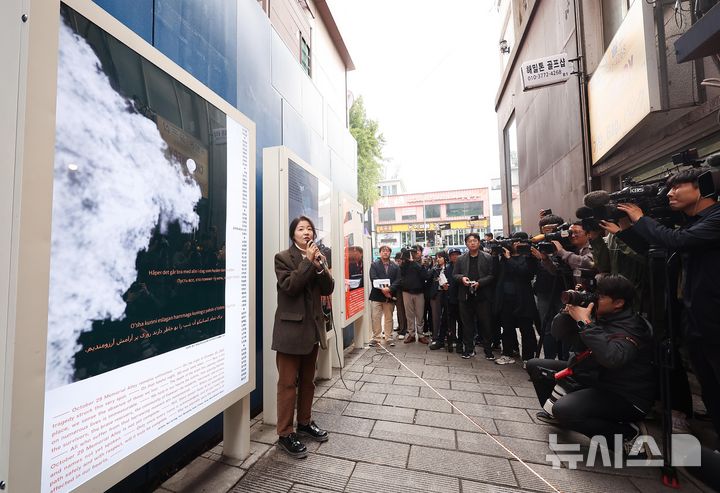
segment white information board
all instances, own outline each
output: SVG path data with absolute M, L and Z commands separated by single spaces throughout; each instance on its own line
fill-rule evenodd
M 11 389 L 10 418 L 7 485 L 14 491 L 103 491 L 212 418 L 248 395 L 255 385 L 254 322 L 254 281 L 255 124 L 89 0 L 68 0 L 52 13 L 46 5 L 29 13 L 33 20 L 20 56 L 28 69 L 19 76 L 24 113 L 18 116 L 21 147 L 16 164 L 26 178 L 17 186 L 18 236 L 13 238 L 11 300 L 9 331 L 15 342 L 6 386 Z
M 570 76 L 572 67 L 566 53 L 562 53 L 524 62 L 520 67 L 523 90 L 527 90 L 559 83 L 566 81 Z

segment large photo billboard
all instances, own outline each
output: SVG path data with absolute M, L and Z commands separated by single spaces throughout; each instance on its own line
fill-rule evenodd
M 249 129 L 70 7 L 62 5 L 60 22 L 53 192 L 42 487 L 43 492 L 70 491 L 249 380 L 249 348 L 250 146 Z
M 342 229 L 344 245 L 344 299 L 345 305 L 344 310 L 346 323 L 350 321 L 363 312 L 365 304 L 364 269 L 364 253 L 363 249 L 364 227 L 362 212 L 362 206 L 358 203 L 341 194 Z

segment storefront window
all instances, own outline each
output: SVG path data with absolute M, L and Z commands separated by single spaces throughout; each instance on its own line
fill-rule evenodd
M 514 114 L 510 119 L 504 131 L 505 162 L 507 181 L 506 179 L 507 187 L 505 191 L 506 197 L 506 202 L 510 204 L 509 211 L 509 216 L 510 220 L 508 229 L 511 233 L 522 230 L 521 219 L 521 209 L 519 187 L 519 167 L 517 145 L 517 132 Z

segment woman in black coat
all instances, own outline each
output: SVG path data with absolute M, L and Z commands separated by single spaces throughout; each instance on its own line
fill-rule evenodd
M 277 421 L 278 447 L 294 457 L 301 458 L 307 456 L 307 449 L 297 435 L 305 436 L 317 441 L 323 442 L 328 440 L 328 433 L 317 427 L 311 417 L 311 410 L 315 387 L 314 383 L 315 369 L 319 346 L 326 348 L 326 337 L 320 297 L 330 295 L 334 287 L 334 282 L 329 271 L 323 266 L 324 258 L 314 242 L 316 235 L 314 225 L 308 217 L 300 216 L 291 222 L 289 232 L 293 244 L 290 248 L 275 255 L 275 266 L 278 294 L 271 348 L 277 352 L 276 361 L 278 372 L 277 403 Z M 297 401 L 297 433 L 293 433 L 293 419 Z

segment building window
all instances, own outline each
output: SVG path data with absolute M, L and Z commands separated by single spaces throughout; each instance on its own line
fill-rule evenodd
M 395 195 L 397 194 L 397 185 L 392 185 L 392 194 Z
M 310 47 L 306 41 L 304 37 L 301 36 L 300 39 L 301 57 L 300 61 L 303 69 L 308 76 L 311 76 L 311 56 Z
M 505 202 L 509 204 L 509 215 L 510 223 L 508 227 L 509 232 L 516 232 L 522 230 L 521 219 L 521 209 L 519 187 L 519 167 L 517 145 L 517 133 L 514 113 L 508 122 L 503 133 L 504 141 L 506 184 L 506 188 L 505 192 L 506 198 Z
M 440 206 L 439 204 L 436 204 L 432 205 L 426 205 L 424 209 L 425 213 L 425 218 L 439 218 L 441 217 L 440 210 Z
M 500 178 L 496 178 L 491 180 L 491 190 L 500 190 L 501 188 L 501 182 Z
M 492 215 L 495 216 L 501 216 L 502 214 L 502 204 L 493 204 L 492 207 Z
M 395 209 L 393 208 L 380 208 L 379 211 L 379 221 L 394 221 L 395 219 Z
M 608 48 L 615 34 L 619 28 L 633 3 L 633 0 L 602 0 L 602 17 L 604 46 L 606 50 Z
M 411 214 L 413 215 L 402 215 L 402 220 L 405 221 L 416 221 L 417 219 L 417 215 L 415 214 Z
M 474 202 L 458 203 L 446 204 L 446 213 L 448 217 L 462 217 L 474 215 L 480 216 L 484 216 L 483 201 L 478 201 Z
M 413 243 L 412 232 L 408 231 L 409 232 L 401 232 L 401 246 L 406 247 L 404 246 L 409 246 Z

